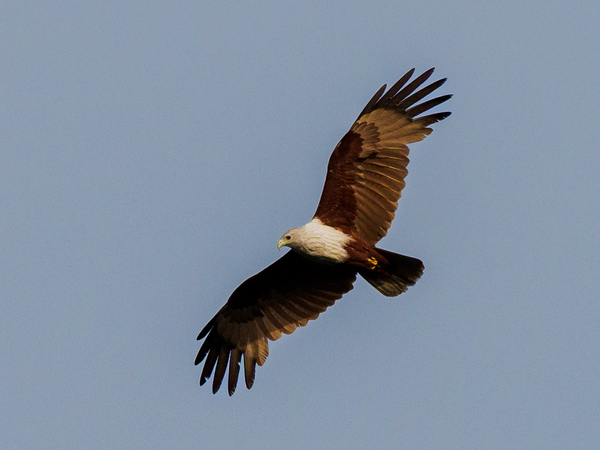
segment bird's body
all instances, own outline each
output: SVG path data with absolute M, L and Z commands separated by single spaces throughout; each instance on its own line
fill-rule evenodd
M 384 85 L 365 107 L 354 124 L 337 145 L 330 158 L 322 196 L 313 219 L 303 226 L 289 230 L 279 240 L 278 247 L 287 246 L 292 250 L 270 266 L 242 283 L 212 320 L 202 330 L 197 339 L 206 338 L 196 358 L 196 365 L 206 359 L 200 380 L 202 386 L 214 371 L 213 392 L 218 391 L 229 364 L 228 389 L 230 396 L 236 388 L 242 354 L 247 388 L 253 385 L 256 364 L 263 365 L 268 355 L 268 340 L 275 340 L 314 319 L 351 289 L 358 273 L 385 296 L 397 296 L 418 280 L 425 268 L 420 260 L 378 248 L 376 244 L 387 232 L 394 217 L 407 172 L 409 143 L 420 141 L 432 131 L 428 126 L 447 117 L 449 112 L 436 113 L 420 117 L 416 116 L 448 100 L 451 94 L 417 103 L 444 83 L 444 78 L 416 91 L 432 73 L 431 69 L 407 84 L 413 74 L 413 68 L 386 92 Z

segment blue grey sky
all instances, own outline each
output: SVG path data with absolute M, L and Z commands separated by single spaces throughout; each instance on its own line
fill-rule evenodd
M 497 2 L 446 1 L 390 2 L 75 1 L 27 2 L 7 0 L 0 7 L 0 448 L 171 449 L 285 448 L 290 449 L 596 449 L 600 441 L 600 130 L 598 117 L 600 60 L 600 5 L 597 1 Z M 201 370 L 192 364 L 199 345 L 195 336 L 241 282 L 279 257 L 276 244 L 284 230 L 307 223 L 316 209 L 330 153 L 377 88 L 394 82 L 412 66 L 421 72 L 435 65 L 437 77 L 449 77 L 441 92 L 455 95 L 442 109 L 454 112 L 425 141 L 412 145 L 410 171 L 395 222 L 381 246 L 424 260 L 424 278 L 399 298 L 385 298 L 363 281 L 317 320 L 274 343 L 251 391 L 240 385 L 233 398 L 197 385 Z

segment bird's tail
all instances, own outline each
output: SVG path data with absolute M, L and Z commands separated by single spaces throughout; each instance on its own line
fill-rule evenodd
M 424 267 L 423 263 L 418 259 L 391 252 L 377 248 L 376 250 L 388 261 L 388 264 L 377 265 L 374 269 L 360 269 L 359 272 L 363 278 L 385 296 L 391 297 L 396 296 L 407 290 L 408 287 L 414 285 L 423 273 Z

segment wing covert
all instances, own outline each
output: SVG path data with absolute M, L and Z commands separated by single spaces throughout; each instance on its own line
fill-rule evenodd
M 268 355 L 268 339 L 277 340 L 283 333 L 290 334 L 299 326 L 305 326 L 309 320 L 314 320 L 344 294 L 351 290 L 356 277 L 356 269 L 342 265 L 324 265 L 313 262 L 290 250 L 284 256 L 262 271 L 243 282 L 232 294 L 227 302 L 199 334 L 198 339 L 206 338 L 201 347 L 195 361 L 196 366 L 206 358 L 199 384 L 204 384 L 214 371 L 213 382 L 213 394 L 219 390 L 229 364 L 228 391 L 231 396 L 236 388 L 242 356 L 243 360 L 246 386 L 249 390 L 253 386 L 256 364 L 262 367 Z
M 451 95 L 437 97 L 419 104 L 418 102 L 441 86 L 447 79 L 441 79 L 417 90 L 431 75 L 434 69 L 430 69 L 407 84 L 414 72 L 413 68 L 385 93 L 385 84 L 367 104 L 351 128 L 336 146 L 329 160 L 325 185 L 315 216 L 325 224 L 359 235 L 369 244 L 375 244 L 386 234 L 394 218 L 398 200 L 405 185 L 409 150 L 407 145 L 424 139 L 433 130 L 428 126 L 449 116 L 450 112 L 436 113 L 421 117 L 417 116 L 449 99 Z

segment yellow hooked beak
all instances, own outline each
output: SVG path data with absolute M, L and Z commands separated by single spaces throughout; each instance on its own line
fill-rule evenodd
M 290 235 L 289 232 L 282 236 L 277 245 L 277 248 L 280 249 L 284 246 L 289 246 L 292 240 L 292 238 L 291 233 Z

